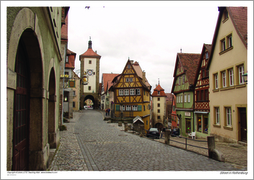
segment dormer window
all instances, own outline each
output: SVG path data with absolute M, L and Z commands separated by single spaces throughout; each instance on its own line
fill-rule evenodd
M 206 52 L 205 55 L 206 59 L 208 59 L 208 52 Z
M 223 22 L 225 22 L 228 18 L 228 11 L 226 9 L 223 14 Z
M 158 91 L 158 95 L 160 95 L 160 91 Z

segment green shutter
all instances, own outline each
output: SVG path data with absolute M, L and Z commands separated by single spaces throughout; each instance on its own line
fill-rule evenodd
M 120 105 L 116 105 L 116 111 L 120 111 Z
M 142 105 L 138 105 L 138 111 L 142 111 Z

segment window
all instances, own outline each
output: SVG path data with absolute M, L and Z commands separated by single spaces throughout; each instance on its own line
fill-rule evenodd
M 75 109 L 75 102 L 73 102 L 73 106 Z
M 158 91 L 158 95 L 160 95 L 160 91 Z
M 129 95 L 129 89 L 125 89 L 124 91 L 124 95 Z
M 130 64 L 128 64 L 127 67 L 129 70 L 131 68 Z
M 222 39 L 221 42 L 221 51 L 225 51 L 226 49 L 225 43 L 225 39 Z
M 138 111 L 138 106 L 137 105 L 133 105 L 132 108 L 133 111 Z
M 175 106 L 173 106 L 173 111 L 175 111 Z
M 121 105 L 123 106 L 120 105 L 120 110 L 123 111 L 125 111 L 125 105 Z
M 91 86 L 90 87 L 89 85 L 88 90 L 91 90 Z
M 123 89 L 120 89 L 119 92 L 119 96 L 123 96 Z
M 69 56 L 66 56 L 66 63 L 70 62 L 69 61 Z
M 226 117 L 226 126 L 231 126 L 232 124 L 231 110 L 231 107 L 227 107 L 225 108 L 226 114 L 225 113 Z
M 144 106 L 144 112 L 146 109 L 144 104 Z
M 232 34 L 228 36 L 227 37 L 227 42 L 228 48 L 232 47 L 233 46 L 232 43 Z
M 203 117 L 203 133 L 209 134 L 208 133 L 208 117 L 209 116 L 205 115 Z
M 229 72 L 229 82 L 230 86 L 233 86 L 234 84 L 234 80 L 233 69 L 231 69 L 227 72 Z
M 130 95 L 135 95 L 135 93 L 134 89 L 130 89 Z
M 160 101 L 160 98 L 158 98 L 158 101 Z
M 178 84 L 181 85 L 181 77 L 179 77 L 178 80 L 179 81 Z
M 228 19 L 228 11 L 226 9 L 223 14 L 223 21 L 224 21 Z
M 126 105 L 126 111 L 131 111 L 131 105 Z
M 218 74 L 214 74 L 214 85 L 215 89 L 218 89 Z
M 92 62 L 93 61 L 89 60 L 89 64 L 92 64 Z
M 136 89 L 136 95 L 140 95 L 140 89 Z
M 224 71 L 220 74 L 222 74 L 222 87 L 226 87 L 226 72 Z
M 157 119 L 160 119 L 160 116 L 157 116 Z
M 160 113 L 160 109 L 159 110 L 158 108 L 157 113 Z
M 186 83 L 185 82 L 185 76 L 183 74 L 183 79 L 182 84 Z
M 206 52 L 205 55 L 206 59 L 208 59 L 208 52 Z
M 128 82 L 129 82 L 129 78 L 125 78 L 125 81 Z
M 191 133 L 191 119 L 187 118 L 186 119 L 186 133 Z
M 187 95 L 185 93 L 184 98 L 184 102 L 187 102 Z
M 142 111 L 142 105 L 138 105 L 138 111 Z
M 244 72 L 244 66 L 243 65 L 238 67 L 239 79 L 239 84 L 244 84 L 244 80 L 243 76 Z
M 181 104 L 183 101 L 183 95 L 180 96 L 181 100 Z
M 77 95 L 76 94 L 75 90 L 74 92 L 73 90 L 73 96 Z
M 158 102 L 157 107 L 160 107 L 160 103 L 159 104 Z
M 215 107 L 214 109 L 215 113 L 215 122 L 218 126 L 220 124 L 220 120 L 219 115 L 220 117 L 219 112 L 219 107 Z
M 209 96 L 208 89 L 205 89 L 204 93 L 205 91 L 205 101 L 209 101 Z
M 129 81 L 132 82 L 133 82 L 133 78 L 129 78 Z
M 196 91 L 196 101 L 200 101 L 200 91 Z
M 190 102 L 190 94 L 188 94 L 188 102 Z

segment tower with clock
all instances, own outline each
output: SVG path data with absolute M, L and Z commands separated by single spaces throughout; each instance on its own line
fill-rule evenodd
M 86 52 L 80 55 L 79 59 L 81 64 L 80 69 L 81 67 L 81 73 L 80 75 L 82 79 L 81 89 L 80 104 L 82 109 L 84 108 L 85 102 L 88 99 L 92 100 L 94 109 L 97 109 L 99 106 L 99 101 L 100 103 L 99 96 L 99 82 L 100 58 L 102 57 L 92 50 L 92 44 L 91 37 L 88 43 L 88 48 Z

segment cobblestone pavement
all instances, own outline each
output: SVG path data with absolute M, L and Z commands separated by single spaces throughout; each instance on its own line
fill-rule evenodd
M 247 146 L 244 146 L 239 144 L 222 142 L 215 142 L 215 148 L 220 151 L 225 159 L 225 162 L 232 164 L 235 167 L 241 170 L 247 170 Z M 185 139 L 177 137 L 171 137 L 169 138 L 174 141 L 171 141 L 170 140 L 170 145 L 184 149 L 185 145 L 179 143 L 185 143 Z M 187 142 L 188 144 L 198 146 L 205 148 L 207 148 L 207 142 L 199 142 L 202 141 L 206 141 L 206 139 L 202 139 L 192 140 L 188 139 Z M 201 154 L 205 156 L 208 156 L 208 150 L 187 145 L 187 150 L 195 152 Z M 165 143 L 165 139 L 163 137 L 162 139 L 155 140 L 158 141 L 162 143 Z
M 161 143 L 123 131 L 123 127 L 119 127 L 117 124 L 109 123 L 103 121 L 102 112 L 93 110 L 87 110 L 80 112 L 75 112 L 73 120 L 70 121 L 70 123 L 66 123 L 67 131 L 62 131 L 61 134 L 60 146 L 49 168 L 50 171 L 115 171 L 239 171 L 239 169 L 230 164 L 216 161 L 205 156 Z

